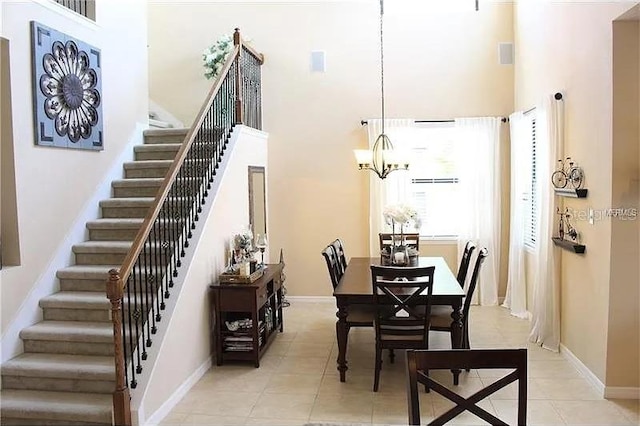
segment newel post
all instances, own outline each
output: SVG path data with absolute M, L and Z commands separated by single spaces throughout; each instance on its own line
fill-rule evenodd
M 244 120 L 243 119 L 243 95 L 242 90 L 243 86 L 242 81 L 241 59 L 243 54 L 242 47 L 242 41 L 239 28 L 235 28 L 233 38 L 234 42 L 234 46 L 239 46 L 238 56 L 236 59 L 237 63 L 236 70 L 236 98 L 235 102 L 236 124 L 242 124 Z
M 124 290 L 119 274 L 118 270 L 112 268 L 109 272 L 109 278 L 107 282 L 107 296 L 111 303 L 111 308 L 114 336 L 115 376 L 116 384 L 116 388 L 113 394 L 114 424 L 118 426 L 131 426 L 130 394 L 125 379 L 125 360 L 123 344 L 122 323 L 122 302 Z

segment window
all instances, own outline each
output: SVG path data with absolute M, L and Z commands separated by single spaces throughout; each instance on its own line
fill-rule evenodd
M 411 166 L 409 170 L 410 181 L 409 196 L 409 203 L 415 206 L 419 213 L 422 220 L 421 236 L 437 239 L 446 239 L 455 238 L 458 233 L 459 194 L 458 187 L 458 165 L 456 161 L 456 130 L 453 122 L 448 123 L 422 123 L 413 133 L 411 144 Z
M 536 117 L 531 118 L 531 129 L 528 147 L 527 158 L 531 161 L 526 166 L 528 169 L 528 191 L 523 198 L 525 202 L 525 221 L 526 225 L 525 234 L 525 246 L 531 248 L 535 248 L 536 244 L 537 220 L 537 212 L 538 194 L 536 189 L 537 185 L 537 156 L 536 133 Z

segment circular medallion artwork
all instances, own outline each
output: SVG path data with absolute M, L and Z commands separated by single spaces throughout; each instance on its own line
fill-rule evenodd
M 101 54 L 99 49 L 75 38 L 31 20 L 32 35 L 34 114 L 35 144 L 43 146 L 48 146 L 79 149 L 103 150 L 103 129 L 101 89 Z
M 40 90 L 46 98 L 44 105 L 44 110 L 47 117 L 53 120 L 56 133 L 61 136 L 68 136 L 73 143 L 78 142 L 81 138 L 86 139 L 91 136 L 92 129 L 98 122 L 98 113 L 96 108 L 100 105 L 100 93 L 96 90 L 97 76 L 95 70 L 90 67 L 89 57 L 85 51 L 79 51 L 77 45 L 72 41 L 67 41 L 64 46 L 59 40 L 52 44 L 52 52 L 44 55 L 43 60 L 43 67 L 45 72 L 40 78 Z

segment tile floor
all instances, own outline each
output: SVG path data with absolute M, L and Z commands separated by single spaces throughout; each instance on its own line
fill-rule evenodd
M 160 424 L 165 425 L 266 425 L 345 424 L 378 425 L 407 424 L 407 410 L 403 353 L 398 353 L 395 364 L 389 364 L 385 355 L 379 392 L 372 393 L 374 354 L 374 332 L 372 328 L 352 329 L 349 336 L 348 356 L 349 366 L 346 383 L 340 383 L 336 367 L 337 347 L 335 339 L 335 302 L 310 302 L 294 301 L 285 311 L 285 332 L 279 335 L 265 354 L 258 369 L 249 364 L 232 364 L 211 368 Z M 471 347 L 528 347 L 529 360 L 528 405 L 528 422 L 532 425 L 639 425 L 639 405 L 637 400 L 606 400 L 601 398 L 573 366 L 560 355 L 526 343 L 529 323 L 510 316 L 505 309 L 498 307 L 471 307 Z M 511 424 L 515 424 L 516 406 L 516 388 L 513 384 L 479 405 Z M 422 422 L 449 408 L 448 401 L 432 392 L 421 394 Z M 472 371 L 461 375 L 460 386 L 464 393 L 471 394 L 498 373 Z M 446 333 L 431 332 L 432 348 L 449 348 L 449 339 Z M 482 420 L 471 414 L 466 413 L 454 419 L 450 424 L 485 424 Z M 441 377 L 443 382 L 451 384 L 450 372 L 436 371 L 431 376 Z

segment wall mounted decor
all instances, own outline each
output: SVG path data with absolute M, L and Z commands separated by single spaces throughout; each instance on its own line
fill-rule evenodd
M 81 41 L 31 20 L 33 72 L 34 131 L 36 145 L 93 150 L 103 150 L 103 127 L 101 97 L 101 55 L 100 50 Z
M 580 236 L 576 229 L 572 225 L 570 221 L 572 216 L 568 208 L 563 211 L 559 208 L 557 208 L 557 214 L 559 215 L 558 228 L 558 237 L 552 237 L 554 244 L 570 251 L 580 254 L 585 253 L 586 246 L 579 243 Z
M 567 197 L 582 198 L 586 198 L 588 190 L 582 187 L 584 182 L 584 174 L 583 169 L 576 164 L 569 156 L 564 160 L 558 160 L 558 169 L 553 172 L 551 179 L 556 194 Z

